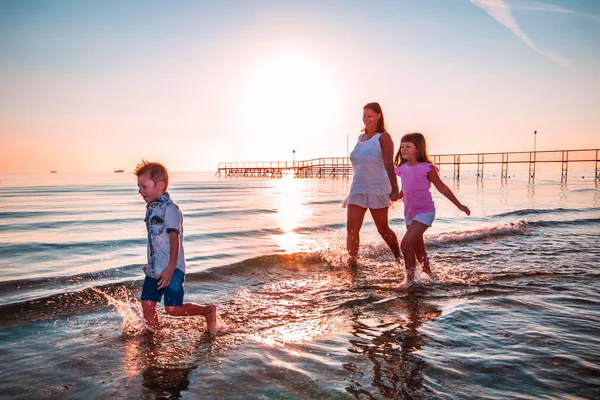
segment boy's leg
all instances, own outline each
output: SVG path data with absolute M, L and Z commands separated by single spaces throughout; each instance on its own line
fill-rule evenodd
M 143 284 L 141 296 L 141 300 L 143 316 L 149 329 L 155 332 L 158 327 L 158 315 L 156 309 L 157 303 L 161 301 L 161 294 L 158 290 L 158 281 L 154 278 L 146 276 Z
M 428 228 L 428 226 L 418 221 L 413 221 L 408 228 L 406 233 L 403 238 L 401 244 L 401 248 L 404 258 L 406 273 L 406 281 L 413 281 L 416 265 L 416 252 L 419 241 L 423 241 L 423 234 Z
M 217 323 L 218 314 L 216 305 L 201 305 L 193 303 L 183 303 L 184 291 L 184 273 L 179 270 L 176 270 L 173 275 L 170 283 L 168 287 L 164 289 L 165 301 L 165 310 L 169 315 L 176 316 L 188 316 L 203 315 L 206 319 L 208 331 L 214 332 L 218 328 Z
M 156 310 L 157 302 L 147 301 L 142 301 L 141 304 L 142 304 L 143 316 L 148 326 L 152 331 L 156 331 L 158 327 L 158 315 Z
M 165 310 L 169 315 L 176 316 L 190 316 L 201 315 L 205 317 L 208 329 L 212 331 L 218 328 L 217 318 L 218 318 L 217 306 L 213 304 L 205 305 L 201 305 L 193 303 L 184 303 L 178 306 L 165 306 Z
M 389 247 L 393 253 L 395 259 L 398 259 L 401 255 L 400 249 L 397 237 L 394 231 L 389 227 L 388 218 L 388 213 L 389 207 L 378 209 L 369 209 L 378 231 L 381 236 Z

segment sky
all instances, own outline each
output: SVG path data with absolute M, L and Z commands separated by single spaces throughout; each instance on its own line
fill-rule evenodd
M 600 148 L 600 1 L 594 0 L 271 0 L 173 0 L 1 0 L 0 5 L 0 169 L 0 173 L 75 172 L 109 172 L 118 167 L 131 171 L 142 158 L 162 162 L 172 171 L 216 171 L 219 162 L 304 160 L 322 157 L 345 157 L 351 151 L 362 128 L 362 108 L 367 102 L 379 101 L 396 149 L 403 134 L 418 131 L 426 136 L 429 154 L 476 153 L 533 150 L 535 137 L 537 150 Z

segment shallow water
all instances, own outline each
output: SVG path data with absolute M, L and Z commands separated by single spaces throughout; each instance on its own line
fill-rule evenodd
M 443 179 L 472 212 L 471 218 L 460 214 L 449 201 L 434 193 L 439 216 L 425 238 L 438 282 L 422 277 L 423 282 L 404 294 L 392 289 L 404 277 L 367 216 L 362 232 L 361 261 L 355 270 L 344 267 L 345 211 L 340 205 L 349 187 L 348 179 L 224 179 L 205 173 L 173 173 L 170 192 L 184 212 L 185 245 L 188 271 L 186 278 L 186 301 L 219 304 L 226 330 L 213 339 L 205 335 L 203 318 L 173 318 L 161 313 L 161 330 L 153 338 L 143 334 L 138 301 L 145 253 L 144 204 L 136 192 L 135 180 L 127 174 L 0 176 L 0 195 L 0 344 L 3 350 L 0 392 L 6 398 L 153 398 L 420 399 L 598 398 L 600 394 L 600 277 L 597 269 L 600 252 L 600 190 L 598 184 L 576 172 L 564 183 L 552 173 L 538 175 L 534 184 L 518 174 L 504 182 L 494 177 Z M 390 210 L 390 222 L 400 238 L 404 230 L 401 203 Z

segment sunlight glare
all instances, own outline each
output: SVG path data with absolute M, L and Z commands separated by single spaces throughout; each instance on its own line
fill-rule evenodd
M 241 122 L 244 129 L 254 130 L 262 139 L 279 138 L 283 134 L 289 138 L 304 138 L 308 135 L 319 133 L 330 132 L 335 129 L 338 123 L 339 92 L 334 83 L 334 78 L 324 65 L 306 55 L 287 53 L 269 59 L 258 65 L 250 74 L 241 97 Z
M 285 233 L 281 235 L 276 235 L 274 238 L 280 247 L 287 252 L 296 252 L 300 250 L 300 239 L 298 235 L 294 230 L 298 227 L 303 217 L 305 217 L 306 209 L 302 206 L 301 197 L 302 181 L 297 179 L 288 174 L 278 181 L 280 188 L 280 197 L 278 203 L 278 217 L 281 230 Z

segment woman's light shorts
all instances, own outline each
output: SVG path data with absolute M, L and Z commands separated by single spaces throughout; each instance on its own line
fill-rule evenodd
M 343 205 L 344 208 L 351 204 L 361 206 L 359 207 L 370 209 L 378 209 L 385 208 L 389 207 L 392 203 L 388 194 L 364 193 L 359 193 L 350 195 L 344 200 Z
M 432 224 L 435 218 L 435 212 L 428 212 L 430 213 L 426 213 L 418 214 L 412 218 L 406 217 L 405 216 L 405 221 L 407 228 L 413 221 L 417 221 L 426 225 L 430 227 Z

